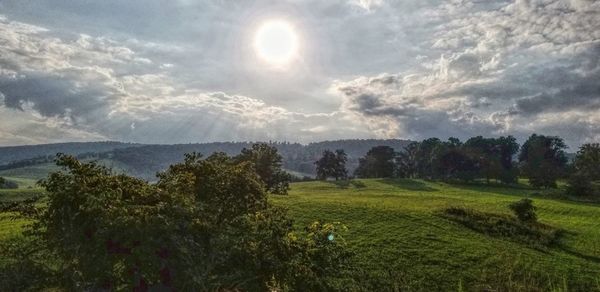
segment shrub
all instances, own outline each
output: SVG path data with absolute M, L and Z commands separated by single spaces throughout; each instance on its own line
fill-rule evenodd
M 459 207 L 450 207 L 443 211 L 442 216 L 453 221 L 457 222 L 466 227 L 478 232 L 493 236 L 507 238 L 513 241 L 524 243 L 536 248 L 546 249 L 545 248 L 559 243 L 560 237 L 565 233 L 561 230 L 536 222 L 525 223 L 511 216 L 502 214 L 486 213 L 471 209 Z
M 184 291 L 318 291 L 336 290 L 336 280 L 347 269 L 350 254 L 345 248 L 340 225 L 316 222 L 304 232 L 294 230 L 293 223 L 282 209 L 273 206 L 268 202 L 265 187 L 251 162 L 238 162 L 223 154 L 215 154 L 203 160 L 198 154 L 187 155 L 184 162 L 174 165 L 159 175 L 157 184 L 152 184 L 124 175 L 114 175 L 110 169 L 94 163 L 82 163 L 69 156 L 60 155 L 56 163 L 64 169 L 51 175 L 42 182 L 48 193 L 44 204 L 30 203 L 28 208 L 21 208 L 34 222 L 25 235 L 51 258 L 55 258 L 53 265 L 58 268 L 54 276 L 47 279 L 65 290 L 159 290 L 172 289 Z
M 514 213 L 519 220 L 523 222 L 534 222 L 537 220 L 537 216 L 535 212 L 536 208 L 533 204 L 533 201 L 527 198 L 525 198 L 510 204 L 509 207 Z

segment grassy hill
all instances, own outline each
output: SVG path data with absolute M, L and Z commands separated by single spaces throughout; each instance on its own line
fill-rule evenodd
M 494 236 L 473 230 L 444 217 L 443 210 L 449 207 L 465 207 L 484 212 L 506 215 L 511 214 L 506 205 L 534 192 L 526 189 L 491 187 L 479 185 L 452 185 L 411 180 L 359 180 L 350 184 L 336 184 L 332 182 L 306 182 L 293 184 L 290 196 L 272 198 L 274 204 L 287 207 L 300 226 L 316 219 L 341 222 L 348 227 L 348 232 L 342 235 L 356 254 L 356 264 L 365 274 L 361 282 L 370 281 L 370 287 L 386 290 L 394 286 L 402 290 L 455 291 L 459 290 L 490 291 L 600 291 L 600 206 L 538 197 L 533 197 L 534 203 L 538 208 L 538 219 L 543 223 L 565 231 L 558 245 L 545 248 L 536 247 L 517 241 L 510 237 Z
M 348 183 L 320 182 L 294 183 L 289 196 L 271 196 L 272 203 L 287 208 L 299 227 L 316 220 L 339 221 L 348 227 L 348 231 L 334 236 L 344 238 L 355 255 L 354 260 L 358 273 L 348 280 L 348 284 L 368 290 L 389 291 L 395 289 L 408 291 L 600 291 L 600 205 L 589 204 L 545 198 L 526 188 L 511 188 L 480 185 L 453 185 L 415 180 L 370 179 L 353 181 Z M 444 210 L 450 207 L 470 208 L 479 212 L 512 218 L 508 204 L 530 195 L 538 209 L 539 221 L 551 228 L 563 231 L 558 243 L 547 246 L 530 244 L 512 237 L 478 231 L 444 216 Z M 0 214 L 0 241 L 16 235 L 24 221 L 11 221 L 7 214 Z M 0 190 L 0 199 L 14 198 L 40 190 L 34 189 Z

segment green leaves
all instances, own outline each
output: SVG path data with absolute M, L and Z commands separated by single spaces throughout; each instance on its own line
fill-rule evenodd
M 173 165 L 166 171 L 158 175 L 158 181 L 155 185 L 129 176 L 115 174 L 109 169 L 95 163 L 81 163 L 71 156 L 57 155 L 57 162 L 64 170 L 52 174 L 40 184 L 49 192 L 42 205 L 35 202 L 9 207 L 35 220 L 27 235 L 47 254 L 56 258 L 58 269 L 55 275 L 63 275 L 59 285 L 66 290 L 99 289 L 127 290 L 150 288 L 165 288 L 200 291 L 220 289 L 236 289 L 254 291 L 277 290 L 331 290 L 330 278 L 342 271 L 349 255 L 344 249 L 343 238 L 336 235 L 335 241 L 327 240 L 328 235 L 338 231 L 337 225 L 323 224 L 311 225 L 307 231 L 308 236 L 300 236 L 293 228 L 293 224 L 284 211 L 269 205 L 263 179 L 257 172 L 256 162 L 231 158 L 219 152 L 203 159 L 201 155 L 192 153 L 181 163 Z M 252 152 L 261 161 L 262 154 Z

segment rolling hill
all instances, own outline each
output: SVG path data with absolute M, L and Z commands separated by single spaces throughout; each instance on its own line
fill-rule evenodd
M 353 260 L 355 274 L 343 280 L 350 290 L 365 291 L 600 291 L 600 205 L 566 201 L 550 198 L 524 186 L 513 188 L 477 184 L 460 185 L 404 179 L 366 179 L 347 182 L 313 182 L 293 183 L 289 196 L 270 196 L 270 202 L 287 209 L 297 226 L 304 226 L 316 220 L 342 223 L 349 229 L 335 236 L 336 240 L 345 240 L 354 255 Z M 511 222 L 513 217 L 507 205 L 524 197 L 531 197 L 536 205 L 540 224 L 557 232 L 557 242 L 545 244 L 535 238 L 525 241 L 511 233 L 495 233 L 468 226 L 445 215 L 445 210 L 452 207 L 470 209 L 487 215 L 489 227 L 496 228 L 502 223 Z M 12 221 L 8 214 L 0 214 L 0 241 L 16 237 L 25 221 Z M 14 191 L 0 190 L 0 199 L 16 199 L 20 194 Z M 501 217 L 504 221 L 493 221 Z
M 148 180 L 154 180 L 156 172 L 164 170 L 170 165 L 182 160 L 186 153 L 196 152 L 209 155 L 215 152 L 223 152 L 229 155 L 236 155 L 244 148 L 249 148 L 254 142 L 224 142 L 166 145 L 154 145 L 132 144 L 116 142 L 91 142 L 89 143 L 73 143 L 7 147 L 0 147 L 0 176 L 34 178 L 38 179 L 45 177 L 48 172 L 56 169 L 52 163 L 54 155 L 58 152 L 75 155 L 82 160 L 99 160 L 103 163 L 120 171 Z M 277 148 L 283 159 L 283 167 L 297 176 L 313 176 L 315 172 L 314 162 L 319 158 L 324 150 L 344 149 L 348 156 L 347 167 L 350 173 L 358 166 L 358 159 L 366 154 L 371 147 L 383 145 L 393 147 L 396 151 L 400 151 L 411 142 L 407 140 L 391 139 L 386 140 L 376 139 L 354 139 L 317 142 L 305 145 L 297 143 L 277 142 L 268 142 Z

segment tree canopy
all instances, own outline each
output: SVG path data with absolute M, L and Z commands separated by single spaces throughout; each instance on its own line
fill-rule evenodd
M 316 166 L 317 179 L 324 180 L 331 177 L 336 180 L 341 179 L 345 179 L 347 176 L 347 172 L 346 168 L 347 156 L 343 149 L 339 149 L 335 151 L 335 153 L 329 150 L 324 150 L 321 158 L 315 162 Z
M 364 158 L 359 158 L 359 165 L 355 172 L 356 176 L 364 178 L 377 177 L 394 177 L 396 153 L 394 149 L 388 146 L 376 146 L 369 150 Z
M 521 164 L 522 173 L 528 178 L 531 185 L 537 187 L 556 187 L 556 180 L 565 174 L 565 169 L 567 162 L 567 158 L 564 151 L 567 147 L 561 138 L 552 136 L 548 136 L 533 134 L 528 139 L 521 147 L 521 151 L 519 154 L 519 161 Z

